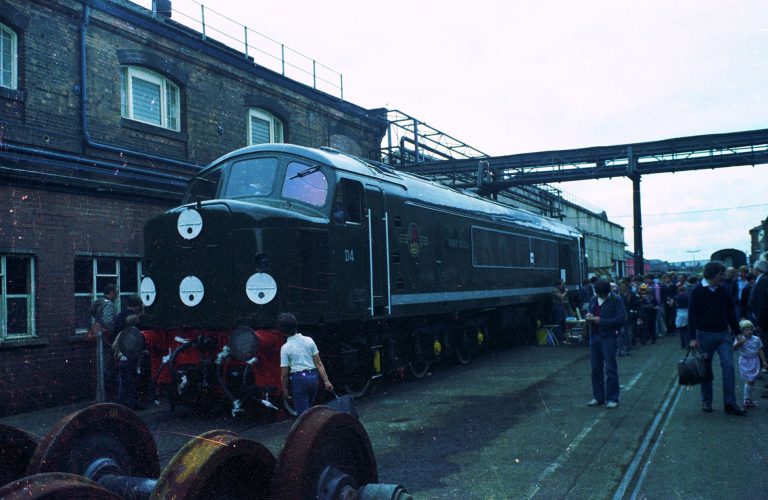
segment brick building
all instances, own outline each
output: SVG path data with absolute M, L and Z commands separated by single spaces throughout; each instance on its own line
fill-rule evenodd
M 256 65 L 252 59 L 171 20 L 123 0 L 0 0 L 0 416 L 94 397 L 95 388 L 94 345 L 85 339 L 89 305 L 109 281 L 118 285 L 121 296 L 136 292 L 141 274 L 142 228 L 147 218 L 179 202 L 186 180 L 204 165 L 224 153 L 243 146 L 263 142 L 285 142 L 316 147 L 325 146 L 376 159 L 387 121 L 383 110 L 367 110 Z

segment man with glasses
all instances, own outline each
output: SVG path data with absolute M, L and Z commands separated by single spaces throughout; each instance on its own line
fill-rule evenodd
M 705 355 L 710 366 L 715 352 L 719 355 L 723 383 L 724 410 L 729 415 L 744 416 L 745 412 L 736 404 L 735 393 L 735 377 L 731 336 L 739 333 L 739 326 L 729 291 L 723 284 L 725 266 L 719 262 L 710 262 L 705 265 L 703 272 L 703 279 L 691 292 L 689 307 L 689 344 L 691 348 L 699 348 Z M 712 403 L 713 390 L 711 381 L 701 384 L 702 411 L 709 413 L 713 412 Z

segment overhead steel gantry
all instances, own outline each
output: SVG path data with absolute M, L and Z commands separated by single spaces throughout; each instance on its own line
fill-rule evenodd
M 633 203 L 635 254 L 635 273 L 643 273 L 642 217 L 641 212 L 640 181 L 642 175 L 764 164 L 768 163 L 768 129 L 696 136 L 612 146 L 601 146 L 577 149 L 528 153 L 503 156 L 427 162 L 397 165 L 398 169 L 428 176 L 472 176 L 474 182 L 465 181 L 455 187 L 476 187 L 481 194 L 492 194 L 517 186 L 619 177 L 629 177 L 633 184 Z
M 388 126 L 385 140 L 381 151 L 382 161 L 396 169 L 405 170 L 410 166 L 432 162 L 443 165 L 453 165 L 455 161 L 468 160 L 475 166 L 478 159 L 486 159 L 488 155 L 456 138 L 433 127 L 399 110 L 388 110 L 387 114 Z M 562 192 L 550 185 L 540 184 L 536 185 L 519 185 L 496 189 L 485 194 L 495 196 L 500 193 L 502 197 L 519 203 L 550 217 L 557 218 L 562 216 Z M 433 180 L 453 187 L 462 188 L 470 187 L 476 190 L 476 170 L 472 168 L 468 171 L 451 170 L 446 176 L 439 173 L 428 176 Z

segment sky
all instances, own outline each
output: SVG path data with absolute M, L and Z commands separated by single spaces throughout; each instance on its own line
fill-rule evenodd
M 295 50 L 343 75 L 344 99 L 364 107 L 398 109 L 492 156 L 539 151 L 620 144 L 705 134 L 768 128 L 768 4 L 758 0 L 602 1 L 434 0 L 373 2 L 366 0 L 318 0 L 264 1 L 218 0 L 206 3 L 208 28 L 215 26 L 242 39 L 243 29 L 236 22 L 253 30 L 248 36 L 256 62 L 267 66 L 276 63 L 257 50 L 279 54 L 279 42 L 287 47 L 288 60 L 301 61 Z M 768 165 L 644 176 L 641 183 L 644 257 L 674 262 L 707 259 L 716 249 L 735 248 L 750 253 L 749 231 L 768 216 L 768 197 L 763 196 L 768 179 Z M 633 250 L 631 181 L 622 178 L 554 184 L 557 188 L 606 211 L 610 220 L 624 226 L 628 250 Z M 199 20 L 200 5 L 191 0 L 173 0 L 173 7 Z M 338 76 L 329 72 L 327 78 L 336 83 Z

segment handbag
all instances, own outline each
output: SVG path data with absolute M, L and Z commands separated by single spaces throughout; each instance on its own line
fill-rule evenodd
M 349 395 L 345 395 L 340 397 L 333 391 L 334 399 L 333 398 L 322 405 L 336 411 L 341 412 L 349 413 L 358 419 L 358 414 L 355 407 L 353 398 Z
M 679 384 L 688 386 L 700 384 L 704 382 L 711 382 L 713 378 L 712 364 L 698 348 L 693 349 L 689 348 L 684 359 L 678 361 L 678 376 Z

